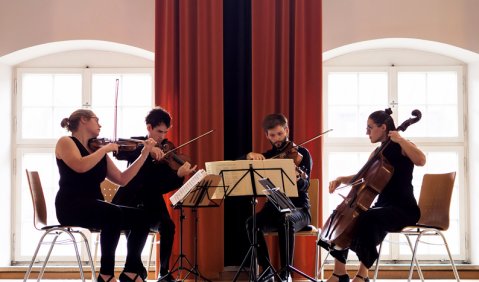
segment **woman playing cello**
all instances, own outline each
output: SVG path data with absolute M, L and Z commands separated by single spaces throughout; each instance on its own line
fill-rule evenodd
M 346 270 L 347 253 L 349 249 L 353 250 L 359 258 L 360 266 L 352 282 L 368 282 L 368 271 L 378 256 L 377 247 L 384 239 L 388 232 L 398 231 L 406 226 L 415 224 L 420 216 L 420 211 L 413 193 L 412 179 L 414 166 L 424 166 L 426 161 L 425 154 L 412 143 L 400 136 L 391 117 L 392 109 L 387 109 L 373 112 L 368 118 L 366 132 L 370 139 L 371 143 L 384 143 L 390 140 L 389 144 L 384 147 L 383 156 L 393 168 L 392 175 L 379 196 L 375 205 L 358 216 L 350 247 L 342 250 L 334 250 L 330 253 L 335 259 L 333 274 L 326 282 L 349 282 L 349 277 Z M 339 185 L 351 183 L 355 176 L 340 176 L 329 183 L 329 192 L 333 193 Z

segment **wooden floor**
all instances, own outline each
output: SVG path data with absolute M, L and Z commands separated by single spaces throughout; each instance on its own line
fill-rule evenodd
M 44 275 L 43 281 L 81 281 L 77 267 L 50 267 Z M 430 266 L 425 265 L 421 267 L 427 281 L 440 281 L 444 282 L 455 281 L 452 271 L 448 266 L 444 265 L 436 266 L 438 265 Z M 408 266 L 404 265 L 392 265 L 394 266 L 384 265 L 380 269 L 378 282 L 407 280 L 408 272 Z M 0 268 L 0 282 L 19 281 L 23 279 L 26 269 L 23 265 L 18 267 L 10 267 Z M 479 282 L 479 266 L 467 265 L 458 265 L 457 267 L 461 280 Z M 226 271 L 214 277 L 206 277 L 213 281 L 232 281 L 236 272 L 234 271 Z M 35 281 L 38 274 L 38 267 L 32 273 L 29 281 Z M 248 280 L 248 276 L 246 272 L 242 272 L 238 281 L 244 281 Z M 91 282 L 91 272 L 89 268 L 85 270 L 85 278 Z M 155 273 L 153 271 L 149 273 L 148 281 L 156 281 Z M 324 277 L 328 278 L 331 274 L 331 267 L 326 267 Z M 298 275 L 293 276 L 293 281 L 307 281 Z M 194 276 L 190 275 L 186 281 L 194 281 Z M 371 270 L 368 277 L 372 278 L 375 273 Z M 352 269 L 349 273 L 351 278 L 355 273 Z M 417 275 L 413 276 L 414 281 L 419 281 Z M 116 278 L 121 270 L 118 267 Z M 198 281 L 205 281 L 202 279 L 198 278 Z M 178 277 L 175 273 L 174 277 Z

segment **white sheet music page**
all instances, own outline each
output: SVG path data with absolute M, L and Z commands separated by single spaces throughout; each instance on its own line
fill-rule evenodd
M 176 206 L 177 203 L 184 199 L 185 196 L 203 179 L 207 174 L 207 173 L 204 169 L 200 169 L 185 183 L 184 183 L 182 187 L 179 188 L 176 193 L 173 194 L 170 198 L 170 200 L 173 206 Z

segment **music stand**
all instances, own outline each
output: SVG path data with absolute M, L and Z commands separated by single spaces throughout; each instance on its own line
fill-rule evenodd
M 286 272 L 286 277 L 288 277 L 291 272 L 295 272 L 300 275 L 309 280 L 314 282 L 318 282 L 316 280 L 300 270 L 289 264 L 289 217 L 296 208 L 291 199 L 281 192 L 279 188 L 274 185 L 268 178 L 258 180 L 265 188 L 264 192 L 266 196 L 272 204 L 276 207 L 279 212 L 283 214 L 285 218 L 284 223 L 285 232 L 286 250 L 285 254 L 287 265 L 281 269 L 280 272 Z
M 170 197 L 173 207 L 180 210 L 180 238 L 179 255 L 172 267 L 171 273 L 178 272 L 178 280 L 185 281 L 189 276 L 191 274 L 195 276 L 195 281 L 200 277 L 205 281 L 212 282 L 200 273 L 197 262 L 198 230 L 198 220 L 197 209 L 200 207 L 219 207 L 224 198 L 218 198 L 217 194 L 224 195 L 226 188 L 225 186 L 218 185 L 221 179 L 219 175 L 207 174 L 202 168 L 192 176 L 175 194 Z M 191 208 L 194 215 L 194 264 L 191 263 L 183 252 L 183 222 L 185 218 L 183 207 Z M 184 267 L 183 259 L 190 267 Z M 224 190 L 218 194 L 215 190 Z M 183 275 L 183 271 L 187 272 Z
M 262 280 L 263 276 L 257 277 L 257 250 L 258 246 L 256 229 L 256 208 L 258 196 L 263 195 L 263 190 L 258 190 L 256 184 L 261 179 L 266 177 L 262 175 L 268 175 L 276 179 L 280 179 L 286 192 L 292 196 L 297 196 L 296 181 L 293 181 L 295 174 L 295 170 L 293 160 L 289 159 L 269 159 L 265 160 L 251 160 L 210 162 L 205 164 L 206 168 L 209 173 L 220 174 L 223 185 L 228 188 L 225 196 L 248 195 L 252 197 L 251 203 L 252 211 L 252 240 L 250 247 L 233 279 L 235 282 L 238 278 L 240 273 L 245 267 L 246 262 L 250 259 L 249 274 L 250 281 L 257 281 Z M 275 276 L 280 279 L 279 275 L 268 260 L 268 267 L 263 271 L 263 275 L 266 269 L 272 269 Z M 249 181 L 247 181 L 247 176 L 249 176 Z

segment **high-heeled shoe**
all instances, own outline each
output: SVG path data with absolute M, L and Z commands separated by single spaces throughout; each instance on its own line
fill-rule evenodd
M 97 282 L 110 282 L 114 277 L 114 275 L 110 275 L 108 279 L 106 280 L 104 280 L 102 276 L 99 274 L 97 280 Z
M 364 281 L 365 282 L 369 282 L 370 281 L 368 277 L 364 277 L 360 275 L 356 275 L 356 277 Z
M 122 271 L 119 277 L 119 281 L 122 282 L 135 282 L 138 277 L 140 277 L 142 281 L 145 281 L 145 279 L 144 279 L 139 275 L 141 274 L 135 274 L 134 278 L 131 278 L 123 272 Z
M 338 282 L 349 282 L 349 278 L 350 279 L 348 274 L 347 273 L 342 275 L 339 275 L 335 273 L 332 273 L 332 275 L 338 278 Z

